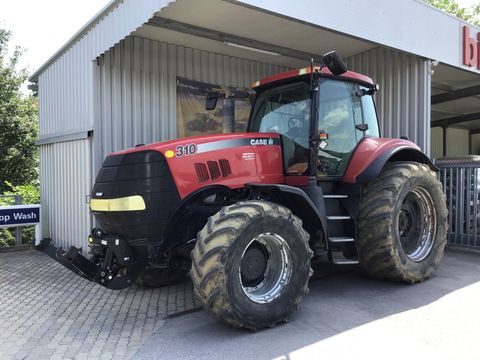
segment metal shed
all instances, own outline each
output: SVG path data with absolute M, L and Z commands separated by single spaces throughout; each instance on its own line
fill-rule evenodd
M 442 64 L 434 69 L 437 76 L 446 73 L 463 72 L 479 82 L 476 71 L 462 66 L 458 51 L 461 41 L 458 32 L 463 23 L 415 0 L 410 0 L 392 5 L 380 0 L 339 1 L 322 5 L 310 0 L 289 2 L 250 0 L 239 1 L 229 0 L 113 0 L 39 69 L 29 79 L 38 83 L 40 120 L 41 193 L 44 225 L 43 233 L 53 239 L 57 246 L 84 246 L 92 221 L 86 201 L 95 175 L 107 153 L 140 144 L 176 138 L 176 77 L 230 86 L 243 87 L 258 79 L 290 68 L 305 66 L 310 58 L 334 49 L 345 57 L 351 69 L 368 75 L 380 84 L 382 90 L 377 96 L 377 104 L 383 135 L 389 137 L 410 136 L 425 152 L 430 153 L 430 134 L 432 74 L 432 59 Z M 444 38 L 447 44 L 432 44 L 432 38 Z

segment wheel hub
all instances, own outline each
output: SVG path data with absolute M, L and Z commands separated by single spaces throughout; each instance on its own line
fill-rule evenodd
M 289 284 L 292 271 L 292 257 L 290 249 L 286 241 L 279 234 L 269 232 L 258 235 L 250 241 L 243 253 L 239 268 L 239 276 L 242 289 L 246 296 L 252 301 L 260 304 L 269 303 L 278 298 Z
M 428 191 L 422 187 L 415 187 L 406 196 L 403 202 L 401 210 L 398 219 L 398 228 L 402 249 L 409 259 L 415 262 L 420 262 L 428 256 L 433 246 L 436 233 L 436 226 L 437 218 L 434 203 L 432 198 Z
M 399 218 L 399 226 L 400 236 L 404 236 L 408 234 L 412 227 L 412 214 L 408 211 L 404 209 L 402 209 Z
M 242 281 L 250 286 L 255 286 L 262 281 L 267 265 L 268 255 L 265 248 L 260 244 L 253 244 L 253 246 L 250 246 L 245 253 L 241 265 L 241 275 Z

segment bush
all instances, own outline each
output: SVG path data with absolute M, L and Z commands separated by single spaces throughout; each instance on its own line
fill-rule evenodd
M 15 238 L 11 229 L 2 228 L 1 230 L 0 228 L 0 247 L 13 246 L 15 245 Z

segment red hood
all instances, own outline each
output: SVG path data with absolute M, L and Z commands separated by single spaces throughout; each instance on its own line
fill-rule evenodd
M 251 138 L 268 138 L 279 139 L 279 133 L 252 133 L 242 132 L 240 133 L 218 134 L 185 137 L 183 138 L 153 143 L 115 152 L 108 155 L 116 155 L 151 150 L 161 152 L 165 157 L 165 152 L 169 150 L 175 151 L 177 146 L 188 144 L 194 144 L 199 145 L 218 141 Z
M 166 159 L 181 198 L 184 198 L 198 189 L 214 185 L 219 185 L 234 189 L 243 187 L 248 183 L 284 183 L 282 155 L 279 133 L 232 133 L 190 137 L 145 145 L 112 154 L 117 155 L 145 151 L 156 151 L 162 153 Z

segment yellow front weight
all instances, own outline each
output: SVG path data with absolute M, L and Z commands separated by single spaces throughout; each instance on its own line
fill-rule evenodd
M 132 196 L 114 199 L 92 199 L 90 203 L 90 209 L 93 211 L 107 212 L 130 211 L 134 211 L 145 210 L 146 208 L 144 200 L 141 195 Z

